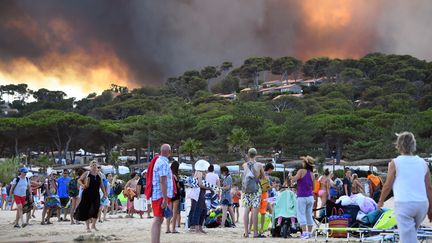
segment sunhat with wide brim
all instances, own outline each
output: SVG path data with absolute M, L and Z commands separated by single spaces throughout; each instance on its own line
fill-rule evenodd
M 196 171 L 207 171 L 209 166 L 210 166 L 210 163 L 208 161 L 204 160 L 199 160 L 195 163 L 194 167 Z
M 307 156 L 303 156 L 299 158 L 301 159 L 306 163 L 311 166 L 315 166 L 315 159 L 312 157 L 308 155 Z

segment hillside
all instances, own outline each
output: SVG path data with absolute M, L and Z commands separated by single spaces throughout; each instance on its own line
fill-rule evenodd
M 9 97 L 3 101 L 3 117 L 0 121 L 0 157 L 8 157 L 20 154 L 28 154 L 32 151 L 63 151 L 62 155 L 80 148 L 110 154 L 121 149 L 136 149 L 138 158 L 148 148 L 157 150 L 157 146 L 163 142 L 173 144 L 175 152 L 197 157 L 203 155 L 216 162 L 223 162 L 240 159 L 248 146 L 256 146 L 261 154 L 272 155 L 277 152 L 290 159 L 305 154 L 323 157 L 335 156 L 349 161 L 370 158 L 392 158 L 395 154 L 393 143 L 396 132 L 407 130 L 414 132 L 417 138 L 419 153 L 428 154 L 432 152 L 432 63 L 407 56 L 373 53 L 357 60 L 343 59 L 316 58 L 303 62 L 291 57 L 276 58 L 260 57 L 247 59 L 242 66 L 233 68 L 231 63 L 225 62 L 217 67 L 207 67 L 202 70 L 190 70 L 178 77 L 171 78 L 159 87 L 149 86 L 129 91 L 127 88 L 114 85 L 100 96 L 93 94 L 82 100 L 66 99 L 63 92 L 45 90 L 31 91 L 24 85 L 1 85 L 2 98 Z M 277 77 L 281 85 L 298 85 L 302 91 L 283 89 L 268 83 L 270 77 Z M 227 98 L 214 94 L 236 94 Z M 34 102 L 26 103 L 28 96 L 33 96 Z M 318 79 L 321 82 L 305 82 Z

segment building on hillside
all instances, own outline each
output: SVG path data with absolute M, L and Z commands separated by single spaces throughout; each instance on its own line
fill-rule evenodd
M 283 94 L 279 95 L 273 98 L 272 100 L 277 100 L 284 97 L 296 97 L 300 98 L 303 97 L 303 94 Z
M 319 79 L 314 79 L 302 80 L 301 84 L 308 87 L 315 86 L 319 86 L 324 82 L 324 78 L 317 78 Z
M 278 88 L 280 88 L 280 92 L 283 93 L 293 93 L 298 94 L 302 93 L 302 87 L 300 85 L 296 84 L 292 84 L 288 85 L 285 85 Z
M 231 93 L 233 94 L 215 94 L 214 96 L 222 98 L 228 100 L 232 101 L 236 100 L 237 96 L 235 93 Z
M 0 107 L 1 115 L 6 116 L 18 114 L 19 112 L 18 110 L 10 107 L 9 104 L 4 104 L 0 105 Z
M 275 80 L 271 81 L 265 82 L 261 84 L 263 88 L 268 88 L 282 86 L 284 84 L 283 81 L 278 80 Z
M 283 93 L 293 93 L 298 94 L 302 93 L 302 89 L 300 85 L 294 84 L 290 84 L 292 85 L 284 85 L 276 87 L 273 87 L 261 89 L 260 88 L 259 93 L 262 95 L 267 95 Z

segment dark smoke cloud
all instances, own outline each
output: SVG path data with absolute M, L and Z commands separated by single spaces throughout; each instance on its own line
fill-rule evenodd
M 3 0 L 0 4 L 0 62 L 7 62 L 16 58 L 27 58 L 43 69 L 50 69 L 50 64 L 41 64 L 40 60 L 49 53 L 55 52 L 63 54 L 74 53 L 78 48 L 91 55 L 100 49 L 94 50 L 94 42 L 102 43 L 112 49 L 120 60 L 127 66 L 130 80 L 141 83 L 155 83 L 189 69 L 199 68 L 208 65 L 217 65 L 225 61 L 232 61 L 238 64 L 248 56 L 277 56 L 292 55 L 303 58 L 322 54 L 321 50 L 327 48 L 337 49 L 344 45 L 352 51 L 341 55 L 349 57 L 362 55 L 372 51 L 411 54 L 424 59 L 432 60 L 432 33 L 429 28 L 432 21 L 432 3 L 427 0 L 392 0 L 370 1 L 360 4 L 356 1 L 350 1 L 353 5 L 353 19 L 351 24 L 344 29 L 322 35 L 318 35 L 305 24 L 312 13 L 303 13 L 301 1 L 275 0 L 140 0 L 121 1 L 87 0 L 62 1 L 54 0 L 19 0 L 15 1 Z M 48 27 L 55 18 L 64 21 L 72 30 L 70 34 L 65 36 Z M 1 23 L 15 23 L 6 25 Z

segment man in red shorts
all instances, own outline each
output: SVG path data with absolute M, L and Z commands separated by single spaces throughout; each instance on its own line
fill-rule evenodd
M 15 178 L 14 179 L 11 183 L 10 195 L 13 195 L 15 202 L 17 205 L 17 211 L 15 223 L 14 227 L 17 228 L 25 227 L 27 225 L 24 221 L 23 216 L 23 206 L 26 202 L 26 196 L 28 191 L 29 195 L 29 199 L 28 200 L 32 201 L 32 197 L 30 185 L 28 178 L 26 178 L 26 175 L 28 171 L 27 168 L 24 167 L 19 169 L 20 175 Z M 22 226 L 19 225 L 19 220 L 21 220 L 22 224 Z
M 173 196 L 174 191 L 173 178 L 171 170 L 169 164 L 169 157 L 171 153 L 171 147 L 167 144 L 163 144 L 161 147 L 161 152 L 153 167 L 152 188 L 152 205 L 154 216 L 154 220 L 152 226 L 151 234 L 152 243 L 160 243 L 160 236 L 161 226 L 163 222 L 164 218 L 164 211 Z

